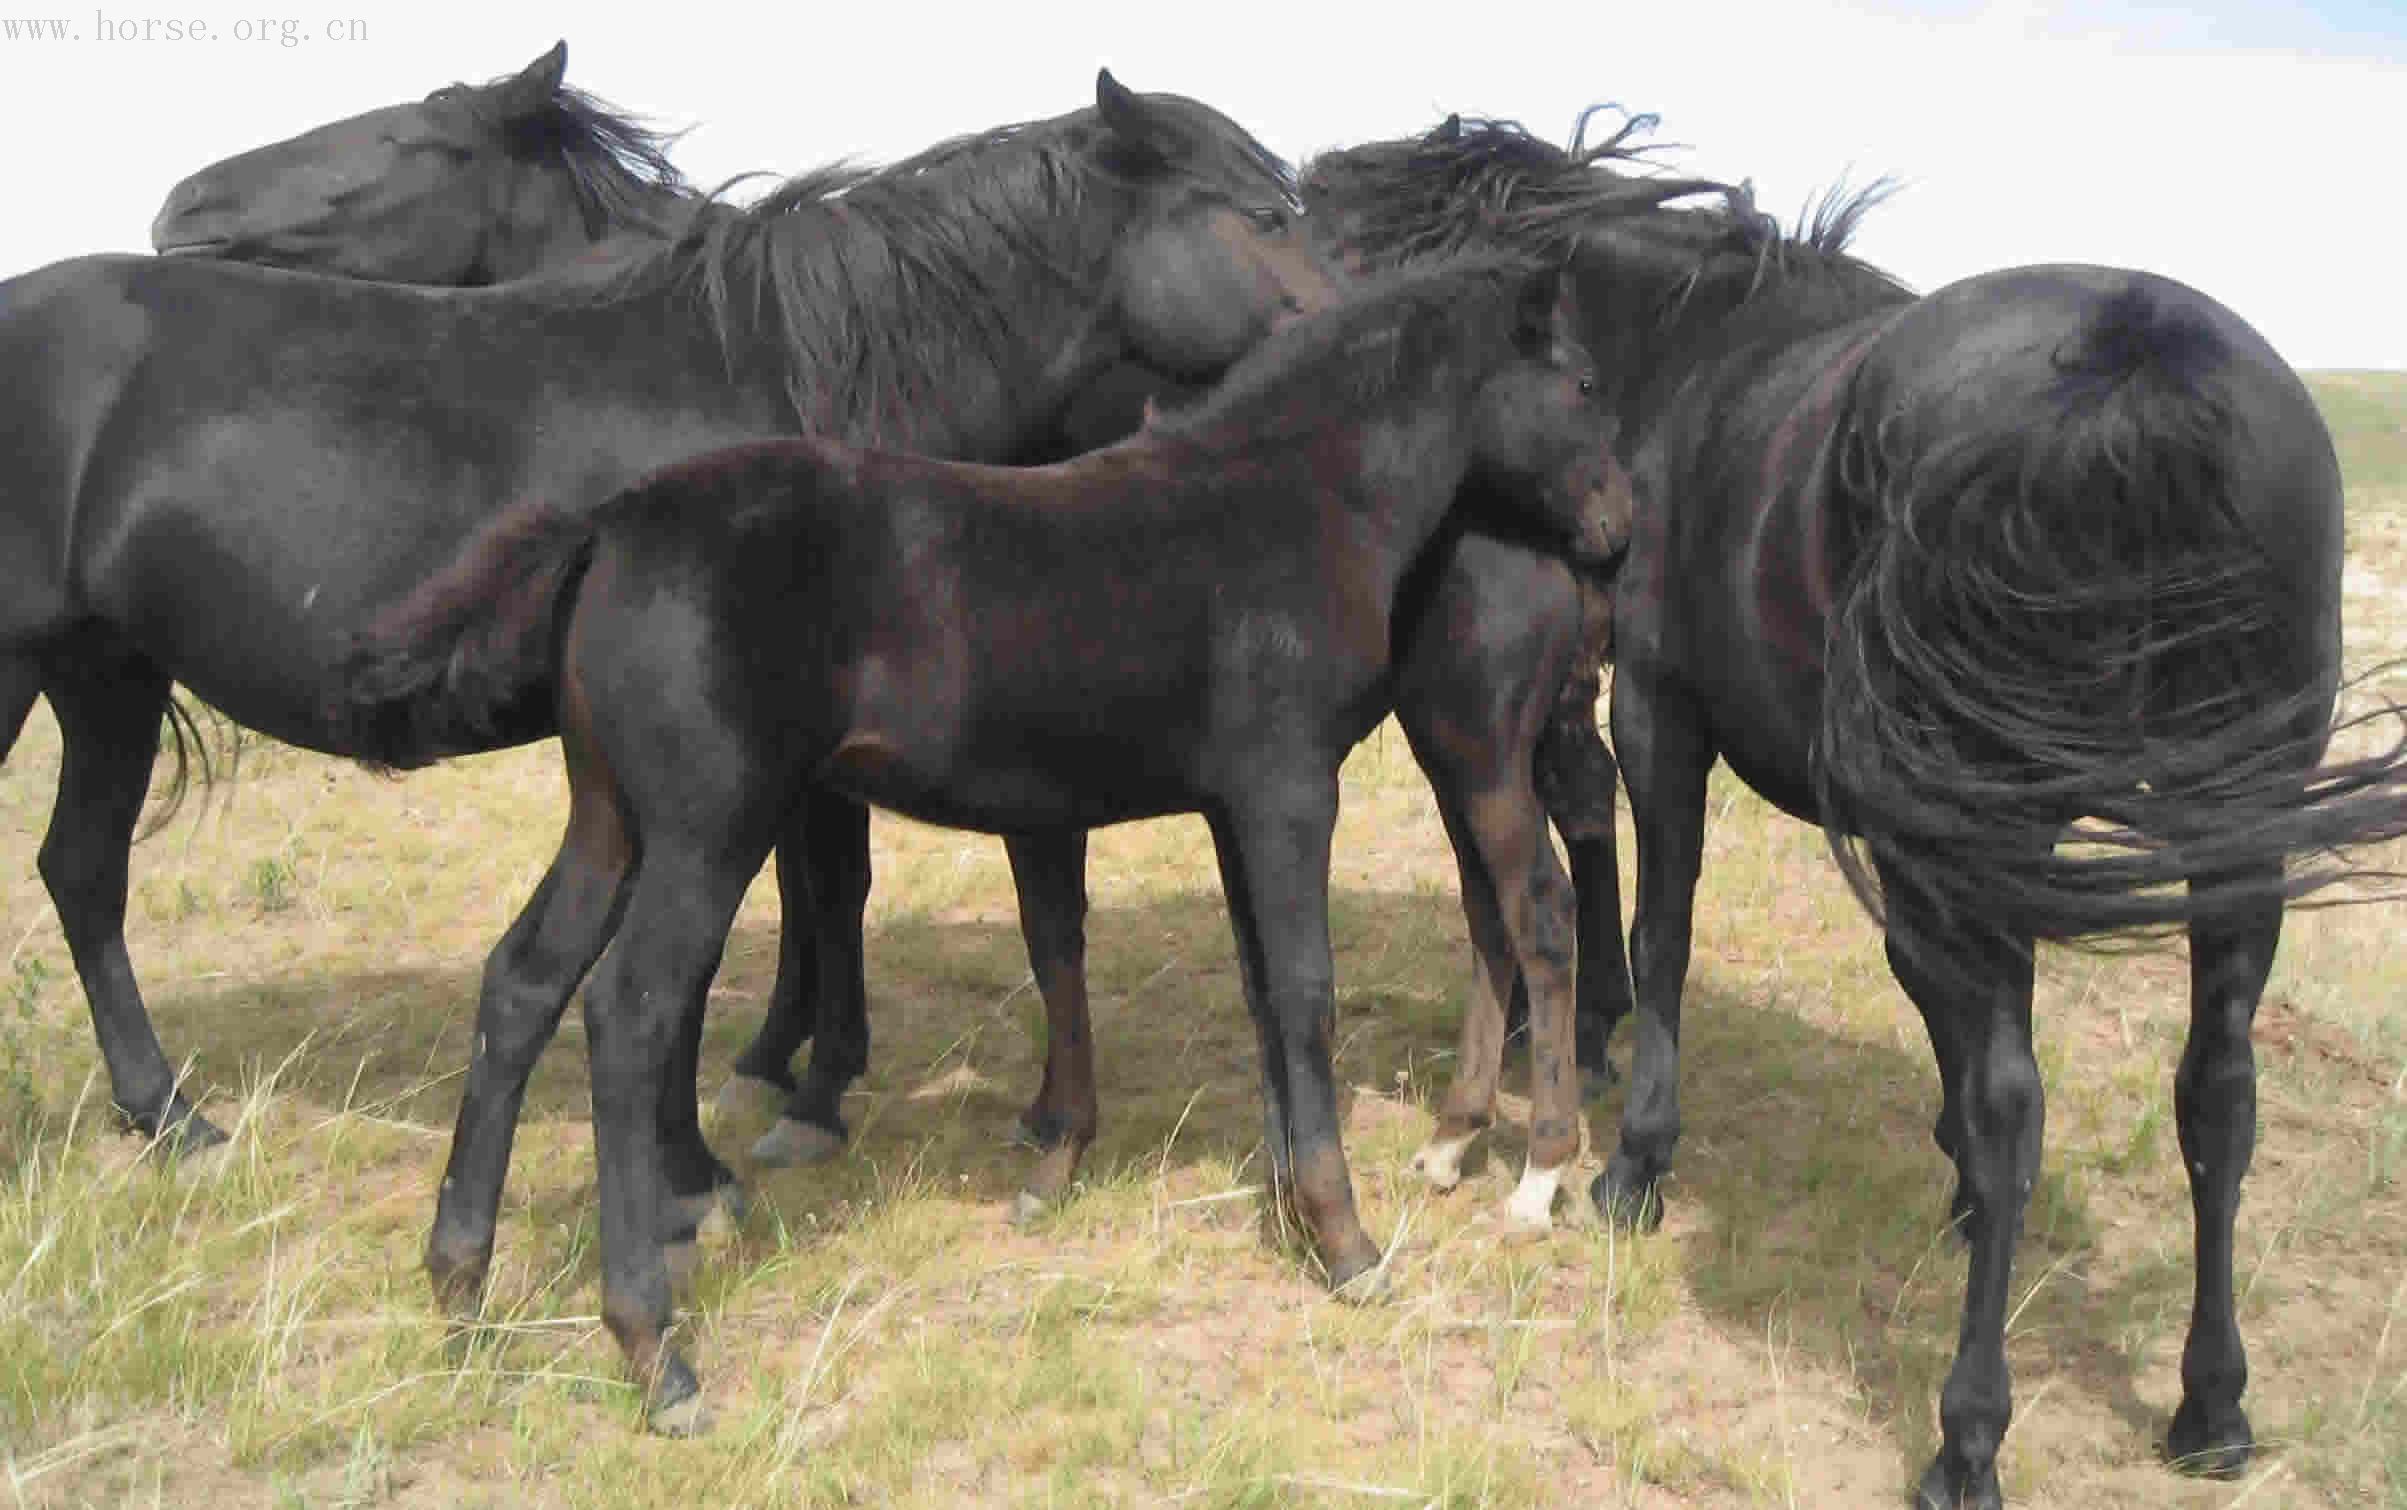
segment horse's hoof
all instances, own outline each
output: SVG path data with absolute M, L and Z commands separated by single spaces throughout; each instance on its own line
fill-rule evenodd
M 226 1135 L 179 1092 L 155 1113 L 133 1113 L 118 1102 L 118 1126 L 148 1143 L 144 1153 L 165 1162 L 191 1154 L 203 1154 L 226 1144 Z
M 1951 1465 L 1948 1452 L 1943 1448 L 1930 1464 L 1918 1485 L 1914 1502 L 1916 1510 L 2004 1510 L 2004 1502 L 1994 1464 L 1977 1471 Z
M 844 1138 L 826 1129 L 788 1117 L 782 1117 L 752 1145 L 751 1155 L 757 1164 L 767 1167 L 791 1167 L 826 1162 L 842 1151 Z
M 1050 1208 L 1048 1203 L 1041 1197 L 1032 1192 L 1024 1190 L 1015 1196 L 1009 1218 L 1010 1225 L 1015 1229 L 1025 1231 L 1041 1219 Z
M 698 1381 L 689 1366 L 675 1352 L 666 1352 L 661 1360 L 660 1375 L 647 1408 L 646 1425 L 653 1433 L 674 1438 L 686 1438 L 700 1435 L 709 1429 L 709 1421 L 703 1407 Z
M 647 1417 L 647 1427 L 655 1434 L 674 1439 L 693 1438 L 708 1434 L 710 1422 L 699 1394 L 680 1402 L 653 1409 Z
M 1330 1294 L 1333 1299 L 1349 1305 L 1365 1306 L 1384 1302 L 1392 1291 L 1391 1268 L 1383 1259 L 1374 1253 L 1371 1261 L 1346 1272 L 1332 1269 Z
M 458 1324 L 472 1324 L 481 1319 L 483 1294 L 490 1257 L 490 1249 L 453 1254 L 431 1243 L 424 1261 L 437 1307 L 441 1314 Z
M 1478 1134 L 1473 1133 L 1452 1139 L 1434 1138 L 1414 1154 L 1411 1161 L 1411 1169 L 1439 1191 L 1452 1191 L 1458 1187 L 1462 1178 L 1462 1163 Z
M 1505 1220 L 1508 1228 L 1533 1236 L 1549 1233 L 1553 1229 L 1552 1207 L 1563 1172 L 1559 1167 L 1552 1170 L 1528 1169 L 1505 1205 Z
M 785 1104 L 787 1091 L 772 1081 L 737 1072 L 722 1085 L 712 1104 L 713 1120 L 725 1122 L 760 1121 L 776 1116 Z
M 156 1119 L 146 1119 L 119 1111 L 127 1131 L 148 1141 L 144 1155 L 180 1173 L 201 1175 L 223 1166 L 222 1155 L 230 1140 L 222 1131 L 178 1095 L 171 1106 Z
M 2246 1415 L 2236 1404 L 2221 1413 L 2213 1413 L 2185 1398 L 2175 1413 L 2167 1437 L 2166 1447 L 2169 1465 L 2186 1474 L 2224 1479 L 2237 1478 L 2253 1456 L 2253 1433 Z
M 1590 1190 L 1592 1200 L 1600 1217 L 1618 1228 L 1639 1232 L 1652 1232 L 1661 1225 L 1665 1208 L 1658 1180 L 1640 1178 L 1627 1172 L 1618 1154 L 1592 1183 Z

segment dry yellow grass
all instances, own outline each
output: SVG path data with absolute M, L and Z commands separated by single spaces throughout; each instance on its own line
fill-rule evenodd
M 716 1429 L 693 1443 L 647 1439 L 598 1325 L 582 1037 L 573 1018 L 536 1079 L 509 1189 L 488 1328 L 448 1346 L 416 1270 L 482 955 L 548 859 L 561 783 L 548 748 L 465 762 L 397 783 L 282 750 L 251 748 L 239 782 L 138 850 L 130 938 L 163 1036 L 238 1136 L 225 1171 L 201 1182 L 160 1175 L 110 1126 L 79 992 L 32 863 L 56 767 L 56 735 L 39 712 L 0 778 L 0 1503 L 567 1505 L 966 1503 L 1823 1505 L 1897 1502 L 1935 1442 L 1935 1393 L 1951 1352 L 1964 1260 L 1939 1234 L 1949 1178 L 1926 1133 L 1937 1097 L 1920 1028 L 1814 834 L 1717 777 L 1686 1035 L 1686 1130 L 1665 1230 L 1637 1240 L 1586 1227 L 1516 1244 L 1492 1221 L 1520 1147 L 1510 1126 L 1461 1192 L 1433 1197 L 1404 1168 L 1428 1124 L 1470 972 L 1443 835 L 1399 737 L 1383 731 L 1349 765 L 1334 890 L 1349 1147 L 1371 1230 L 1400 1246 L 1395 1300 L 1363 1311 L 1330 1304 L 1261 1222 L 1255 1056 L 1203 828 L 1184 820 L 1113 831 L 1095 845 L 1091 937 L 1106 1127 L 1076 1198 L 1027 1234 L 1002 1220 L 1025 1158 L 1000 1137 L 1035 1082 L 1037 1014 L 994 841 L 880 821 L 870 943 L 875 1069 L 850 1106 L 857 1143 L 836 1167 L 766 1174 L 742 1236 L 703 1263 L 688 1323 Z M 2258 1024 L 2264 1130 L 2240 1225 L 2251 1410 L 2268 1451 L 2239 1485 L 2188 1483 L 2155 1463 L 2187 1317 L 2189 1216 L 2168 1100 L 2186 1007 L 2178 958 L 2049 956 L 2037 1013 L 2050 1093 L 2046 1173 L 2018 1259 L 2008 1493 L 2028 1506 L 2407 1504 L 2407 1032 L 2398 904 L 2296 916 Z M 2407 645 L 2407 500 L 2382 485 L 2353 497 L 2352 653 L 2363 662 Z M 764 882 L 742 916 L 717 993 L 706 1063 L 715 1078 L 748 1030 L 774 965 L 774 896 Z M 2404 383 L 2374 423 L 2407 413 Z

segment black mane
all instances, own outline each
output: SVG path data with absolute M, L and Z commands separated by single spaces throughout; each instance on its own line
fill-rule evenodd
M 663 131 L 587 92 L 564 84 L 557 86 L 539 111 L 491 121 L 514 157 L 554 157 L 569 179 L 589 236 L 597 240 L 617 231 L 663 235 L 675 229 L 676 220 L 663 216 L 664 207 L 693 208 L 706 199 L 668 158 L 679 133 Z M 482 87 L 455 85 L 436 92 L 435 98 L 458 97 L 479 107 L 512 78 L 505 75 Z
M 1885 177 L 1853 191 L 1837 185 L 1818 199 L 1793 231 L 1757 207 L 1751 185 L 1660 174 L 1652 157 L 1660 148 L 1641 139 L 1656 126 L 1655 116 L 1624 114 L 1620 125 L 1594 146 L 1585 141 L 1591 121 L 1607 106 L 1582 113 L 1569 148 L 1557 146 L 1510 120 L 1453 118 L 1421 137 L 1346 149 L 1315 159 L 1304 174 L 1308 196 L 1334 196 L 1353 210 L 1345 229 L 1350 248 L 1374 267 L 1472 247 L 1503 248 L 1541 257 L 1563 257 L 1604 226 L 1626 243 L 1642 243 L 1681 276 L 1679 304 L 1703 285 L 1743 279 L 1737 303 L 1768 282 L 1821 278 L 1851 291 L 1905 292 L 1897 280 L 1848 255 L 1845 249 L 1866 214 L 1896 189 Z
M 794 404 L 812 426 L 838 434 L 868 434 L 894 415 L 945 410 L 964 373 L 994 365 L 1032 299 L 1026 269 L 1042 267 L 1063 283 L 1079 280 L 1100 243 L 1062 232 L 1118 170 L 1098 151 L 1092 110 L 1052 120 L 1011 125 L 950 140 L 878 170 L 840 161 L 791 178 L 751 205 L 734 209 L 712 195 L 674 241 L 635 262 L 597 291 L 612 298 L 662 286 L 690 290 L 702 300 L 718 341 L 732 354 L 761 337 L 777 345 Z M 1260 145 L 1223 123 L 1193 143 L 1199 164 L 1259 178 L 1266 197 L 1292 203 L 1294 175 Z

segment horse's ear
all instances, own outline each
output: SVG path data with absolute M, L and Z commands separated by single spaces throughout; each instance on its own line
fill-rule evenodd
M 1451 113 L 1430 133 L 1432 141 L 1442 144 L 1451 144 L 1459 141 L 1462 134 L 1462 119 L 1459 113 Z
M 1143 169 L 1167 165 L 1180 155 L 1182 140 L 1179 134 L 1151 103 L 1119 83 L 1107 67 L 1098 71 L 1096 86 L 1096 106 L 1098 115 L 1131 166 Z
M 564 80 L 567 60 L 566 44 L 563 39 L 515 75 L 496 87 L 495 104 L 502 120 L 514 120 L 533 115 L 550 107 Z
M 1528 274 L 1519 293 L 1516 308 L 1515 339 L 1525 350 L 1542 351 L 1552 344 L 1556 334 L 1559 313 L 1567 288 L 1562 264 L 1550 260 Z

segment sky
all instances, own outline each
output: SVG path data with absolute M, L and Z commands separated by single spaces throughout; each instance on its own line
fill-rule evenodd
M 839 157 L 884 161 L 966 130 L 1059 113 L 1089 100 L 1098 64 L 1134 88 L 1183 92 L 1217 105 L 1286 156 L 1424 129 L 1448 112 L 1509 117 L 1561 139 L 1582 106 L 1606 101 L 1657 114 L 1679 170 L 1754 181 L 1762 206 L 1788 218 L 1828 184 L 1894 175 L 1905 188 L 1866 223 L 1857 252 L 1925 292 L 1978 271 L 2045 260 L 2144 267 L 2202 288 L 2258 327 L 2294 366 L 2407 368 L 2407 197 L 2398 189 L 2407 130 L 2407 0 L 2219 0 L 2164 5 L 2125 0 L 1739 0 L 1366 6 L 1247 0 L 805 6 L 504 7 L 450 2 L 153 0 L 0 0 L 0 139 L 10 144 L 0 206 L 0 276 L 91 250 L 145 250 L 147 227 L 168 187 L 197 166 L 328 120 L 513 70 L 565 37 L 571 82 L 686 133 L 675 159 L 704 184 L 757 168 L 787 174 Z M 5 36 L 8 18 L 64 21 L 71 38 Z M 167 40 L 167 21 L 204 22 L 208 40 Z

